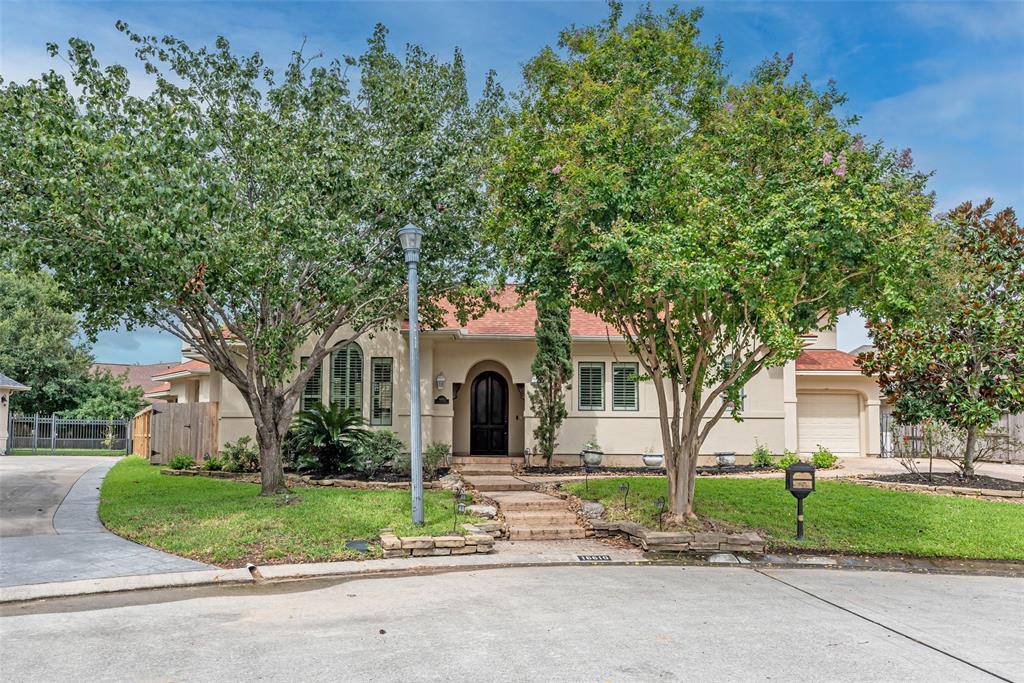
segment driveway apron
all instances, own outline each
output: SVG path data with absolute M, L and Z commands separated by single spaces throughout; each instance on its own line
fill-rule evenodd
M 8 586 L 207 569 L 211 566 L 148 548 L 122 538 L 106 530 L 98 518 L 99 490 L 103 479 L 115 462 L 108 461 L 91 466 L 69 489 L 52 481 L 36 487 L 26 485 L 24 467 L 18 467 L 19 484 L 11 483 L 11 469 L 0 469 L 0 487 L 5 515 L 11 510 L 14 521 L 0 528 L 0 586 Z M 52 464 L 39 460 L 39 479 L 45 479 Z M 34 506 L 35 516 L 25 514 L 27 506 Z M 53 508 L 52 519 L 46 514 Z

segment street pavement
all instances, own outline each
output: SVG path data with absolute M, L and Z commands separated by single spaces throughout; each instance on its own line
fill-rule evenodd
M 69 456 L 5 456 L 0 459 L 0 508 L 3 512 L 0 524 L 0 587 L 51 582 L 209 569 L 208 565 L 154 550 L 121 538 L 106 530 L 98 518 L 99 490 L 103 478 L 117 460 L 107 457 Z
M 643 566 L 522 567 L 326 582 L 300 582 L 226 588 L 182 589 L 55 600 L 0 607 L 0 673 L 5 681 L 451 681 L 693 681 L 973 681 L 1024 680 L 1024 580 L 1017 578 L 808 569 L 768 570 L 651 565 Z

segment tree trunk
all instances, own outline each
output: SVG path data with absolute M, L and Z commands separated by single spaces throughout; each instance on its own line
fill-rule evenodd
M 974 460 L 976 452 L 977 434 L 977 426 L 969 426 L 967 429 L 966 443 L 962 471 L 965 477 L 970 477 L 974 476 Z
M 279 415 L 279 401 L 273 399 L 266 401 L 263 407 L 250 405 L 256 428 L 256 438 L 260 454 L 261 476 L 261 495 L 268 496 L 286 492 L 287 490 L 283 473 L 282 446 L 288 422 Z

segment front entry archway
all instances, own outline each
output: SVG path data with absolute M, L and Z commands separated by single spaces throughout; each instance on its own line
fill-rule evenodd
M 474 455 L 508 455 L 508 383 L 498 372 L 488 371 L 480 374 L 474 379 L 471 389 L 470 434 L 470 452 Z

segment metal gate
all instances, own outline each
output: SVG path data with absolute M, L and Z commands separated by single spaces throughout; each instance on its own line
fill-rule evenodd
M 104 420 L 90 420 L 59 417 L 55 415 L 11 415 L 10 417 L 7 453 L 16 455 L 35 454 L 42 455 L 83 454 L 90 453 L 115 455 L 130 452 L 130 419 Z

